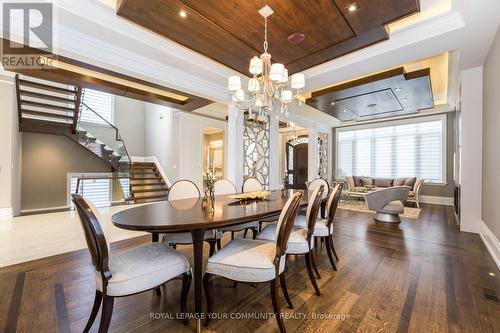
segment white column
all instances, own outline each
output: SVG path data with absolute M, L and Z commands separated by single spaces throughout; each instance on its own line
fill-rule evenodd
M 243 113 L 238 110 L 234 105 L 229 105 L 228 108 L 227 141 L 227 178 L 234 183 L 237 189 L 241 189 L 243 181 L 243 142 L 244 120 Z
M 0 141 L 1 145 L 0 154 L 0 218 L 11 217 L 20 213 L 21 187 L 21 136 L 18 129 L 18 124 L 17 101 L 14 77 L 12 73 L 0 70 Z
M 280 145 L 279 124 L 279 120 L 272 116 L 270 118 L 270 135 L 269 139 L 270 161 L 269 169 L 270 177 L 270 189 L 280 189 L 280 168 L 281 170 L 280 161 Z
M 483 96 L 482 92 L 483 82 L 483 66 L 465 71 L 461 72 L 461 96 L 462 100 L 461 107 L 462 126 L 461 133 L 462 144 L 461 155 L 461 223 L 460 227 L 461 231 L 479 233 L 482 216 L 482 130 Z
M 309 130 L 308 159 L 308 180 L 311 181 L 317 178 L 318 177 L 317 172 L 317 143 L 318 131 L 314 128 L 310 128 Z

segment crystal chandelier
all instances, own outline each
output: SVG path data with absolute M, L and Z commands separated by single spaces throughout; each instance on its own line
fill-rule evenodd
M 264 18 L 264 41 L 263 45 L 264 53 L 260 57 L 254 56 L 250 61 L 249 71 L 253 76 L 248 82 L 248 93 L 251 97 L 247 100 L 243 89 L 240 76 L 230 76 L 228 80 L 228 88 L 237 107 L 243 110 L 256 113 L 259 119 L 267 115 L 273 115 L 283 114 L 288 117 L 288 107 L 293 100 L 298 100 L 300 105 L 302 102 L 302 89 L 305 85 L 305 75 L 301 73 L 292 74 L 290 81 L 288 71 L 282 63 L 271 63 L 271 55 L 268 51 L 268 17 L 273 14 L 273 10 L 269 6 L 265 6 L 258 11 Z

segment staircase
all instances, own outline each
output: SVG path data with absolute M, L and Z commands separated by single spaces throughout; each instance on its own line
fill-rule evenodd
M 130 189 L 131 197 L 135 203 L 143 203 L 163 200 L 167 200 L 168 188 L 165 181 L 157 168 L 155 163 L 145 162 L 134 162 L 131 169 L 130 180 Z
M 154 163 L 133 163 L 117 127 L 112 124 L 83 102 L 84 90 L 80 87 L 24 76 L 16 75 L 16 81 L 19 124 L 19 131 L 60 135 L 65 136 L 84 147 L 109 164 L 112 172 L 118 177 L 130 177 L 130 197 L 125 197 L 126 201 L 138 203 L 166 200 L 168 187 Z M 100 118 L 105 126 L 100 127 L 98 133 L 91 133 L 92 125 L 84 121 L 90 117 Z

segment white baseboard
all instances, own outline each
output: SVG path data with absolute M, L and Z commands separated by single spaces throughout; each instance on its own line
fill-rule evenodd
M 55 211 L 67 209 L 70 209 L 71 206 L 61 206 L 57 207 L 42 208 L 34 209 L 29 209 L 21 210 L 21 214 L 25 214 L 40 213 Z
M 500 269 L 500 242 L 483 221 L 481 221 L 480 226 L 480 236 L 488 251 L 493 258 L 498 268 Z
M 420 198 L 420 202 L 423 203 L 440 205 L 453 206 L 454 204 L 454 198 L 452 197 L 445 197 L 431 196 L 421 195 Z
M 0 219 L 8 219 L 13 217 L 13 211 L 12 207 L 7 207 L 9 208 L 0 208 Z

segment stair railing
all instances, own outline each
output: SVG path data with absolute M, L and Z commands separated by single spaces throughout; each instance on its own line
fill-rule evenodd
M 125 143 L 123 139 L 119 133 L 119 129 L 113 124 L 103 117 L 98 113 L 86 104 L 83 100 L 84 93 L 82 93 L 79 110 L 77 126 L 85 130 L 85 125 L 82 121 L 82 115 L 86 112 L 90 112 L 97 117 L 102 120 L 105 124 L 113 129 L 115 133 L 115 140 L 121 143 L 122 148 L 125 152 L 125 155 L 128 161 L 129 166 L 132 166 L 133 164 L 132 160 Z M 104 144 L 108 144 L 104 140 L 101 140 Z

